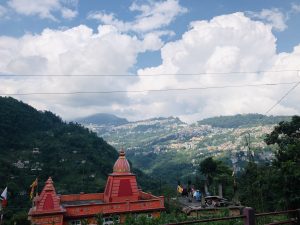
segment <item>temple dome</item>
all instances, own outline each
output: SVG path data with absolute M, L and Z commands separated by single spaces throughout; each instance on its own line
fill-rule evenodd
M 119 157 L 117 161 L 115 163 L 113 169 L 113 173 L 130 173 L 130 167 L 129 163 L 126 158 L 125 155 L 125 153 L 122 149 L 119 153 Z

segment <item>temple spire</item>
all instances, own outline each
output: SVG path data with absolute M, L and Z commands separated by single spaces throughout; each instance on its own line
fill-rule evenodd
M 130 173 L 130 167 L 129 163 L 126 158 L 125 156 L 125 152 L 122 148 L 121 151 L 119 153 L 119 157 L 117 161 L 115 163 L 113 169 L 113 173 Z
M 40 212 L 64 212 L 60 205 L 60 199 L 58 195 L 56 193 L 55 188 L 53 184 L 53 181 L 51 177 L 49 177 L 47 181 L 46 180 L 45 185 L 40 195 L 35 197 L 35 205 L 36 207 L 34 211 L 31 212 L 34 214 Z
M 119 157 L 115 163 L 113 169 L 113 173 L 109 175 L 106 185 L 105 191 L 104 194 L 104 201 L 107 202 L 120 202 L 129 200 L 132 201 L 137 201 L 138 199 L 139 194 L 137 185 L 136 176 L 135 175 L 131 173 L 129 162 L 127 160 L 125 156 L 125 153 L 123 149 L 119 152 Z

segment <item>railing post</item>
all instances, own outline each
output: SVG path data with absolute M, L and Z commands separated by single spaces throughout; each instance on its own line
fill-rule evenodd
M 244 225 L 255 225 L 255 213 L 254 209 L 249 207 L 245 207 L 243 210 L 243 215 L 245 216 L 244 221 Z

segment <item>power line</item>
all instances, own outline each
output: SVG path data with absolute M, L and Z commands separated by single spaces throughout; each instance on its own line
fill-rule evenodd
M 265 114 L 267 114 L 272 110 L 286 97 L 300 84 L 300 82 L 298 82 L 288 90 L 276 103 L 265 112 Z
M 220 72 L 208 72 L 186 73 L 168 73 L 148 74 L 144 74 L 140 75 L 136 74 L 87 74 L 77 74 L 79 75 L 73 74 L 0 74 L 0 77 L 129 77 L 133 78 L 142 77 L 172 76 L 210 76 L 215 75 L 213 76 L 232 75 L 246 74 L 267 73 L 272 73 L 293 72 L 299 72 L 300 70 L 300 69 L 286 69 L 284 70 L 269 70 L 247 71 L 242 71 Z
M 219 86 L 199 87 L 181 88 L 159 89 L 137 90 L 125 90 L 103 91 L 85 91 L 63 92 L 40 92 L 8 93 L 0 93 L 0 95 L 11 96 L 20 96 L 39 95 L 68 95 L 89 94 L 104 94 L 125 93 L 135 93 L 156 92 L 160 92 L 181 91 L 198 90 L 219 89 L 232 88 L 251 87 L 268 86 L 287 85 L 292 84 L 296 84 L 300 83 L 300 81 L 293 81 L 295 82 L 291 82 L 269 83 L 252 84 L 232 85 Z

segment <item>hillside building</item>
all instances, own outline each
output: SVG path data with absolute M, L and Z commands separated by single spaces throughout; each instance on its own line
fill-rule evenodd
M 140 190 L 137 185 L 136 176 L 131 173 L 129 164 L 123 151 L 121 151 L 118 159 L 115 163 L 113 169 L 113 173 L 109 175 L 107 181 L 104 193 L 100 193 L 60 195 L 57 195 L 51 176 L 47 181 L 40 195 L 34 198 L 34 206 L 29 210 L 28 217 L 32 224 L 39 225 L 80 225 L 83 219 L 87 219 L 89 224 L 97 224 L 96 219 L 98 215 L 102 215 L 104 224 L 107 225 L 113 223 L 113 218 L 121 222 L 124 222 L 127 215 L 130 214 L 134 216 L 145 215 L 149 217 L 158 217 L 164 209 L 164 197 L 162 196 L 158 197 Z

